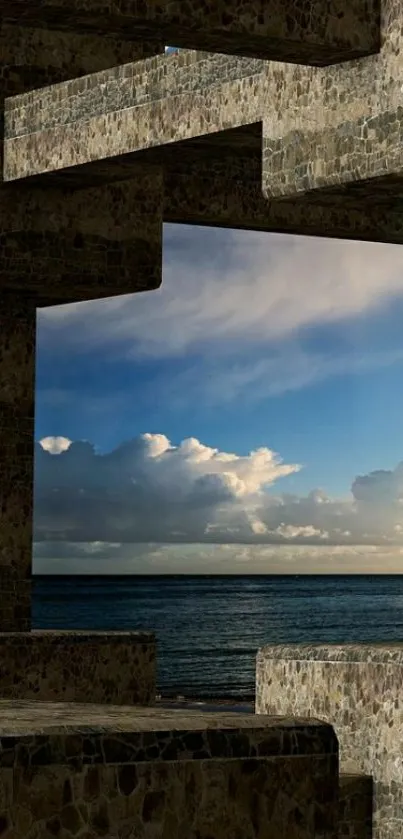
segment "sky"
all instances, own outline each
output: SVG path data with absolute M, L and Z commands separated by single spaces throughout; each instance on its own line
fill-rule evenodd
M 160 290 L 38 310 L 37 342 L 35 458 L 34 573 L 382 573 L 403 571 L 403 450 L 402 427 L 403 389 L 403 249 L 399 246 L 230 230 L 164 225 L 163 283 Z

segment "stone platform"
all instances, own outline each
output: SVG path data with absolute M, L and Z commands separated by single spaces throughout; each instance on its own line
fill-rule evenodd
M 8 839 L 69 839 L 73 836 L 88 839 L 106 835 L 109 839 L 264 839 L 334 839 L 337 814 L 338 748 L 332 726 L 313 720 L 221 713 L 206 713 L 126 707 L 2 700 L 0 706 L 0 834 Z
M 29 632 L 0 632 L 0 698 L 65 702 L 100 703 L 119 705 L 147 705 L 154 701 L 156 678 L 156 652 L 155 637 L 153 633 L 124 631 L 114 632 L 82 630 L 33 630 Z
M 339 742 L 341 772 L 373 777 L 373 833 L 358 833 L 376 839 L 400 839 L 403 835 L 403 770 L 402 747 L 403 719 L 402 710 L 403 658 L 403 643 L 381 644 L 313 645 L 275 645 L 262 648 L 257 655 L 256 690 L 256 712 L 263 714 L 303 715 L 327 721 L 333 725 Z M 354 820 L 352 815 L 359 797 L 363 808 L 369 793 L 362 789 L 354 794 L 351 785 L 346 790 L 347 798 L 345 823 Z

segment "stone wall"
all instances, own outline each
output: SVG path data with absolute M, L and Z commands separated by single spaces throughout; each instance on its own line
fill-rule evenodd
M 241 839 L 334 839 L 337 814 L 337 742 L 331 727 L 314 721 L 259 718 L 247 715 L 137 709 L 21 702 L 0 704 L 0 829 L 5 836 L 41 839 L 106 836 L 145 839 Z
M 156 659 L 155 638 L 152 633 L 48 630 L 35 630 L 28 632 L 0 633 L 0 699 L 93 703 L 109 705 L 148 705 L 154 703 L 156 688 Z
M 339 742 L 341 772 L 373 776 L 374 811 L 373 816 L 373 839 L 396 839 L 403 834 L 402 700 L 403 674 L 403 644 L 388 645 L 311 646 L 268 646 L 261 649 L 257 657 L 256 684 L 256 712 L 263 714 L 305 715 L 331 722 L 334 726 Z
M 338 839 L 373 839 L 372 809 L 373 801 L 373 782 L 371 776 L 341 774 L 339 778 L 339 808 Z

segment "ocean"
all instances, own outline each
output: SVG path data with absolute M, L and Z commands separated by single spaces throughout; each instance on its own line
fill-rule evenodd
M 164 697 L 228 698 L 232 700 L 253 701 L 256 650 L 264 644 L 311 642 L 316 643 L 378 642 L 403 641 L 403 575 L 351 576 L 153 576 L 33 576 L 33 628 L 117 630 L 154 630 L 157 636 L 158 692 Z

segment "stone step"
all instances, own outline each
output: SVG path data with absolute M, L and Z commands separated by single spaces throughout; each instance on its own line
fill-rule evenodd
M 154 701 L 156 677 L 156 648 L 155 635 L 150 632 L 75 630 L 34 630 L 26 632 L 0 632 L 0 699 L 38 700 L 48 702 L 75 702 L 120 705 L 147 705 Z
M 95 839 L 100 836 L 116 839 L 280 839 L 334 839 L 337 821 L 338 747 L 332 727 L 319 721 L 229 713 L 218 713 L 133 707 L 1 700 L 0 705 L 0 833 L 10 839 L 50 839 L 54 837 Z

